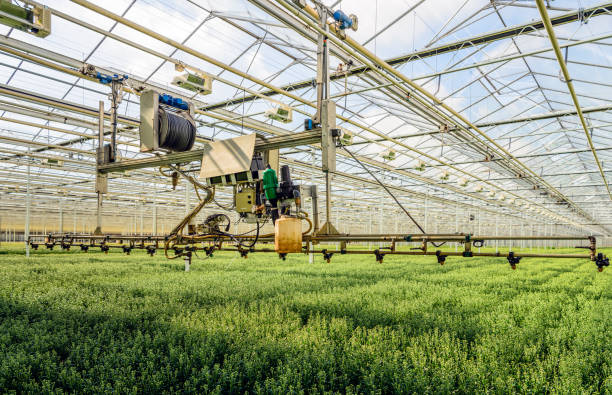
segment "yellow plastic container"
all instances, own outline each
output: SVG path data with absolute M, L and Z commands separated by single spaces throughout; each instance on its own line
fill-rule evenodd
M 302 238 L 301 219 L 292 217 L 283 216 L 275 222 L 275 251 L 278 253 L 298 253 L 302 252 Z

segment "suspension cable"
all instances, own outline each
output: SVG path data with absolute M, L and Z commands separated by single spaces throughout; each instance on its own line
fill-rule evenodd
M 352 152 L 347 149 L 344 145 L 340 144 L 340 147 L 350 155 L 356 162 L 360 164 L 367 173 L 382 187 L 393 199 L 397 204 L 411 220 L 423 234 L 427 234 L 423 227 L 422 227 L 410 213 L 400 202 L 396 197 L 389 189 L 389 188 L 376 177 L 373 172 L 370 171 L 367 166 L 355 156 Z M 439 247 L 445 244 L 445 242 L 438 244 L 431 242 L 435 247 Z

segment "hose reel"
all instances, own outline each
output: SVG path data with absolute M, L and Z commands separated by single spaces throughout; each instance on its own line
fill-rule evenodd
M 140 152 L 148 152 L 162 150 L 173 152 L 183 152 L 192 149 L 195 142 L 197 129 L 193 116 L 193 107 L 190 103 L 166 94 L 160 94 L 152 90 L 147 90 L 140 96 Z
M 193 147 L 196 135 L 196 129 L 195 122 L 191 119 L 176 114 L 159 107 L 158 112 L 158 144 L 159 148 L 179 152 L 188 151 Z

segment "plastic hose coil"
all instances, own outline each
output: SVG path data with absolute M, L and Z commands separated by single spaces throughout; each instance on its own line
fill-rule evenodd
M 168 150 L 181 152 L 190 150 L 194 145 L 196 134 L 196 128 L 193 122 L 183 117 L 164 110 L 160 108 L 158 117 L 159 127 L 159 147 Z

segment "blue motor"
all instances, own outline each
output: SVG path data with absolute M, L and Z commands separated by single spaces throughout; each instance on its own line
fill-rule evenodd
M 163 94 L 159 95 L 159 102 L 163 104 L 183 110 L 189 110 L 189 106 L 187 102 L 184 101 L 180 98 L 175 98 L 167 94 Z
M 308 131 L 313 129 L 318 128 L 322 125 L 315 123 L 313 119 L 305 119 L 304 124 L 304 130 Z
M 96 72 L 96 78 L 103 84 L 108 84 L 114 81 L 121 82 L 128 79 L 127 75 L 120 76 L 116 74 L 112 75 L 108 75 L 100 73 L 101 72 Z
M 356 32 L 357 29 L 358 20 L 356 16 L 352 14 L 348 17 L 342 10 L 336 10 L 333 14 L 334 19 L 338 24 L 339 29 L 344 30 L 350 28 Z

